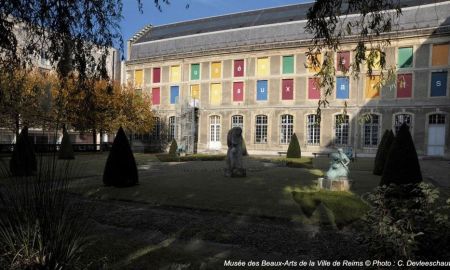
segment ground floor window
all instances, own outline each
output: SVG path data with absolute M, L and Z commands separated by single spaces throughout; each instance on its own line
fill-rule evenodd
M 310 145 L 319 145 L 320 143 L 320 124 L 317 120 L 317 115 L 315 114 L 309 114 L 311 115 L 307 115 L 307 144 Z
M 396 116 L 395 114 L 394 125 L 395 134 L 397 134 L 402 124 L 405 123 L 409 126 L 411 134 L 412 132 L 412 115 L 410 114 L 397 114 Z
M 342 115 L 336 115 L 334 120 L 335 126 L 335 144 L 338 145 L 348 145 L 349 139 L 349 117 L 348 115 L 344 115 L 340 114 Z
M 257 115 L 256 117 L 255 136 L 255 143 L 260 144 L 268 143 L 267 142 L 267 133 L 268 123 L 267 116 L 265 115 Z
M 210 142 L 220 142 L 220 127 L 221 129 L 220 122 L 220 116 L 216 115 L 212 115 L 214 116 L 210 116 Z
M 363 145 L 366 147 L 376 147 L 378 144 L 379 131 L 380 123 L 379 116 L 375 114 L 370 114 L 364 119 L 363 130 Z
M 175 116 L 171 116 L 170 118 L 169 116 L 169 124 L 168 137 L 168 141 L 172 141 L 175 137 L 176 127 L 176 123 Z
M 241 127 L 239 128 L 243 129 L 243 116 L 241 115 L 233 115 L 231 119 L 232 120 L 231 123 L 231 128 L 236 127 Z
M 291 115 L 282 115 L 281 118 L 280 137 L 280 143 L 283 144 L 289 144 L 292 136 L 293 134 L 293 116 Z

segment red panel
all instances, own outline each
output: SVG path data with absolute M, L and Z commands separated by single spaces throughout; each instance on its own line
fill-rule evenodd
M 160 88 L 152 88 L 152 104 L 155 105 L 159 105 L 160 103 Z
M 344 67 L 346 71 L 347 70 L 348 70 L 350 66 L 350 52 L 348 51 L 337 52 L 337 64 L 336 62 L 337 71 L 342 71 L 342 67 Z
M 235 102 L 239 102 L 243 101 L 244 93 L 244 86 L 243 82 L 234 82 L 233 85 L 233 101 Z
M 283 79 L 282 82 L 282 100 L 293 100 L 293 94 L 294 90 L 293 83 L 293 79 Z
M 235 60 L 234 63 L 234 77 L 243 77 L 244 75 L 244 60 Z
M 397 83 L 397 98 L 408 98 L 412 96 L 412 74 L 398 74 Z
M 153 83 L 159 83 L 161 79 L 161 69 L 159 68 L 153 68 Z
M 320 90 L 317 78 L 309 78 L 308 81 L 308 99 L 320 99 Z

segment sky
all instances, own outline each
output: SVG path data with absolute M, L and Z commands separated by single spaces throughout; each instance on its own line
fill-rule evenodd
M 123 0 L 123 19 L 121 23 L 121 29 L 126 48 L 126 41 L 148 24 L 151 24 L 155 26 L 172 23 L 201 18 L 220 15 L 265 8 L 281 6 L 301 3 L 312 2 L 312 0 L 170 0 L 170 5 L 163 4 L 161 13 L 154 5 L 154 0 L 142 0 L 143 4 L 143 14 L 139 12 L 136 0 Z M 190 7 L 186 8 L 187 4 Z

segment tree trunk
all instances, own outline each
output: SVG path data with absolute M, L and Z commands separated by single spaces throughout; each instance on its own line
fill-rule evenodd
M 19 137 L 20 131 L 20 121 L 19 116 L 17 113 L 15 116 L 15 127 L 16 141 L 17 143 L 17 138 Z
M 97 139 L 96 132 L 97 134 L 95 127 L 92 131 L 93 141 L 94 150 L 96 150 Z

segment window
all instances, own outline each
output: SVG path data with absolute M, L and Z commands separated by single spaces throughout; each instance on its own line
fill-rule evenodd
M 169 125 L 168 136 L 168 140 L 169 142 L 173 140 L 175 138 L 176 128 L 176 123 L 175 116 L 171 116 L 170 118 L 169 116 Z
M 412 74 L 398 74 L 397 77 L 397 98 L 408 98 L 412 97 Z
M 432 73 L 431 86 L 431 91 L 430 96 L 433 97 L 442 96 L 446 96 L 447 94 L 447 72 L 434 72 Z
M 191 64 L 191 80 L 199 80 L 200 78 L 200 64 Z
M 348 51 L 342 51 L 337 53 L 337 71 L 348 71 L 350 67 L 350 52 Z
M 282 82 L 282 100 L 293 100 L 294 84 L 293 79 L 283 79 Z
M 259 76 L 268 76 L 270 72 L 268 71 L 270 70 L 269 63 L 269 59 L 268 57 L 264 57 L 262 58 L 258 58 L 257 60 L 257 64 L 256 75 Z
M 366 77 L 366 81 L 365 98 L 370 99 L 374 98 L 379 97 L 381 84 L 381 79 L 379 75 L 374 75 L 372 76 L 368 76 Z
M 219 79 L 223 76 L 221 75 L 222 71 L 221 62 L 212 62 L 211 65 L 211 78 L 214 79 Z
M 349 117 L 348 115 L 344 115 L 340 114 L 342 115 L 336 115 L 335 118 L 335 144 L 338 145 L 348 145 L 349 139 Z
M 443 114 L 433 114 L 429 116 L 429 124 L 445 124 L 445 115 Z
M 349 78 L 347 77 L 337 77 L 336 80 L 336 99 L 348 99 L 349 97 Z
M 255 143 L 260 144 L 268 143 L 267 142 L 267 135 L 268 119 L 266 115 L 257 115 L 256 118 L 255 139 Z
M 407 68 L 412 67 L 413 61 L 413 48 L 411 47 L 404 47 L 398 49 L 398 68 Z
M 233 101 L 236 102 L 242 102 L 244 98 L 244 83 L 242 82 L 234 82 L 233 85 Z
M 234 77 L 243 77 L 244 75 L 244 69 L 245 65 L 244 64 L 244 60 L 235 60 L 234 63 Z
M 243 129 L 243 116 L 241 115 L 233 115 L 231 119 L 231 128 L 236 127 L 241 127 L 239 128 Z
M 449 47 L 449 45 L 447 44 L 434 44 L 432 47 L 432 66 L 444 66 L 448 65 Z
M 318 78 L 309 78 L 308 81 L 308 99 L 320 99 L 320 88 Z
M 280 138 L 280 143 L 283 144 L 289 144 L 291 140 L 291 138 L 293 134 L 293 116 L 291 115 L 282 115 L 281 118 Z
M 181 80 L 181 75 L 180 66 L 178 65 L 176 66 L 171 66 L 170 69 L 170 82 L 180 82 Z
M 307 144 L 310 145 L 319 145 L 320 143 L 320 124 L 317 120 L 317 115 L 313 114 L 309 114 L 311 115 L 307 115 Z
M 410 114 L 397 114 L 396 116 L 395 114 L 394 125 L 395 135 L 398 132 L 402 124 L 405 123 L 409 126 L 411 132 L 412 128 L 412 115 Z
M 140 89 L 142 88 L 143 78 L 143 70 L 141 69 L 139 70 L 135 70 L 134 79 L 134 84 L 135 88 Z
M 154 87 L 156 88 L 152 88 L 152 105 L 159 105 L 160 103 L 160 88 L 158 87 Z
M 154 124 L 153 128 L 151 132 L 151 139 L 152 141 L 156 141 L 160 140 L 161 136 L 161 121 L 159 117 L 154 117 Z
M 380 127 L 379 116 L 374 114 L 371 114 L 367 115 L 364 121 L 363 128 L 363 145 L 366 147 L 375 147 L 378 145 L 379 129 Z
M 170 105 L 171 104 L 176 104 L 178 102 L 179 94 L 179 86 L 171 86 Z
M 214 116 L 210 116 L 210 142 L 220 142 L 220 116 L 216 115 L 212 115 Z
M 152 73 L 153 71 L 152 77 L 153 77 L 152 79 L 153 83 L 160 83 L 161 79 L 161 69 L 159 68 L 153 68 L 153 69 Z
M 290 74 L 294 73 L 294 56 L 292 55 L 288 55 L 290 56 L 283 56 L 283 59 L 282 74 Z
M 221 104 L 222 92 L 222 85 L 219 83 L 213 83 L 212 85 L 211 83 L 210 98 L 210 104 L 213 105 L 219 105 Z
M 267 95 L 268 89 L 268 81 L 266 80 L 258 80 L 257 83 L 257 93 L 256 100 L 259 101 L 266 101 L 268 98 L 268 93 Z

